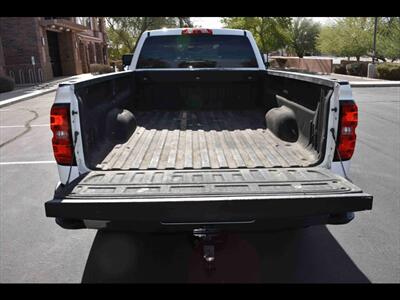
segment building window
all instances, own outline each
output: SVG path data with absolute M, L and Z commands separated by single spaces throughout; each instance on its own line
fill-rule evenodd
M 44 20 L 48 20 L 59 19 L 69 20 L 72 18 L 68 17 L 44 17 Z
M 96 18 L 94 17 L 89 19 L 92 19 L 90 20 L 91 22 L 91 29 L 94 30 L 99 30 L 97 29 L 97 25 Z
M 102 21 L 102 19 L 100 18 L 98 18 L 98 31 L 103 32 Z
M 91 23 L 91 18 L 89 17 L 76 17 L 76 23 L 81 25 L 89 27 L 90 29 L 92 28 Z

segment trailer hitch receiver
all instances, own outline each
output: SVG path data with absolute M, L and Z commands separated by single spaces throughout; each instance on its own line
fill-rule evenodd
M 193 235 L 196 239 L 200 241 L 202 248 L 202 252 L 206 269 L 208 271 L 215 271 L 215 262 L 216 258 L 215 253 L 215 248 L 217 239 L 220 235 L 219 231 L 213 229 L 205 228 L 202 228 L 193 230 Z

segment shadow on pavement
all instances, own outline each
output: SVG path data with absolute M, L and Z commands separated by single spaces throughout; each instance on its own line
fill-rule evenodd
M 310 228 L 297 230 L 291 230 L 273 233 L 229 234 L 224 237 L 224 243 L 216 246 L 216 270 L 211 272 L 207 271 L 202 258 L 202 246 L 194 244 L 188 236 L 183 234 L 149 235 L 119 232 L 98 232 L 92 246 L 82 279 L 82 283 L 97 282 L 123 282 L 127 283 L 156 282 L 200 282 L 289 283 L 370 283 L 367 278 L 352 261 L 325 226 L 315 226 Z

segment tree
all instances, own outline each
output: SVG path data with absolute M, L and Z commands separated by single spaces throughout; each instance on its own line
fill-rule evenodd
M 258 46 L 263 53 L 267 53 L 273 51 L 283 48 L 288 45 L 290 40 L 289 33 L 289 29 L 291 22 L 291 18 L 285 17 L 228 17 L 221 20 L 225 28 L 232 28 L 248 30 L 253 34 Z
M 386 61 L 386 58 L 391 60 L 392 62 L 400 58 L 400 17 L 393 17 L 387 18 L 383 17 L 378 19 L 378 25 L 376 46 L 376 50 L 377 58 Z
M 337 19 L 335 25 L 326 26 L 322 27 L 317 43 L 317 47 L 322 53 L 340 56 L 356 57 L 359 62 L 360 56 L 372 56 L 373 46 L 374 18 L 361 17 L 361 18 L 348 17 L 346 18 Z M 385 62 L 387 58 L 393 60 L 400 59 L 400 17 L 382 17 L 378 19 L 378 26 L 376 46 L 376 57 Z
M 179 23 L 179 27 L 181 28 L 186 27 L 193 27 L 193 23 L 191 22 L 190 17 L 177 17 Z
M 372 38 L 371 34 L 372 22 L 373 22 L 372 18 L 362 17 L 348 17 L 344 18 L 336 19 L 336 24 L 323 28 L 317 42 L 319 50 L 324 53 L 331 54 L 335 54 L 340 56 L 355 57 L 359 61 L 360 57 L 367 54 L 370 51 Z
M 339 42 L 340 38 L 335 27 L 336 26 L 322 26 L 321 30 L 317 39 L 317 48 L 320 52 L 324 54 L 328 54 L 337 56 L 341 56 L 342 55 L 342 51 L 339 46 Z
M 301 58 L 308 52 L 314 52 L 316 49 L 316 40 L 320 31 L 320 27 L 319 23 L 314 23 L 311 19 L 303 18 L 294 18 L 289 30 L 289 35 L 290 41 L 289 48 L 296 53 L 297 56 Z
M 109 41 L 109 47 L 110 59 L 119 60 L 123 54 L 129 53 L 133 52 L 137 42 L 142 33 L 148 30 L 158 29 L 164 27 L 168 28 L 181 27 L 192 27 L 192 23 L 189 17 L 106 17 L 106 28 Z

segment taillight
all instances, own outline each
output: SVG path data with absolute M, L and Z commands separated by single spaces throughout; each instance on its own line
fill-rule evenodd
M 356 140 L 356 134 L 355 130 L 357 126 L 358 122 L 358 110 L 357 106 L 353 100 L 347 100 L 345 101 L 340 101 L 339 127 L 337 141 L 337 148 L 340 155 L 341 160 L 349 160 L 352 156 L 354 152 L 355 148 Z M 334 160 L 338 162 L 339 157 L 337 152 L 335 152 Z
M 50 126 L 53 133 L 52 143 L 54 155 L 56 160 L 58 164 L 63 165 L 70 165 L 74 162 L 73 153 L 73 147 L 71 129 L 70 123 L 70 119 L 69 104 L 54 104 L 51 109 L 50 118 Z
M 214 32 L 210 29 L 198 28 L 186 28 L 182 30 L 181 34 L 184 35 L 201 35 L 203 34 L 208 35 L 212 35 L 213 33 Z

